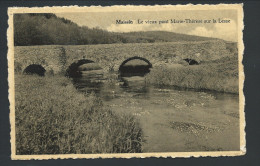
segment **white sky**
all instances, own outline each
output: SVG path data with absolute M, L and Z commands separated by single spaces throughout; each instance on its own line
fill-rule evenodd
M 180 11 L 138 11 L 128 12 L 130 11 L 122 12 L 91 12 L 81 13 L 61 13 L 55 14 L 59 17 L 63 17 L 72 21 L 76 23 L 80 26 L 87 26 L 90 28 L 97 27 L 113 32 L 119 32 L 142 31 L 154 31 L 152 30 L 166 31 L 179 33 L 210 37 L 218 38 L 230 41 L 237 41 L 237 14 L 236 10 L 203 10 L 199 11 L 185 10 L 187 11 L 182 10 Z M 138 19 L 143 20 L 164 20 L 177 19 L 175 20 L 184 19 L 193 19 L 210 20 L 214 19 L 217 20 L 220 19 L 227 19 L 231 22 L 227 24 L 223 23 L 194 23 L 186 24 L 188 23 L 176 24 L 136 24 Z M 116 24 L 116 20 L 133 20 L 135 24 Z

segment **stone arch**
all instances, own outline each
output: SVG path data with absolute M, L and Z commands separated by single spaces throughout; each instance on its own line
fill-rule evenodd
M 46 71 L 44 67 L 42 65 L 38 64 L 30 64 L 32 65 L 28 65 L 23 71 L 24 74 L 35 74 L 40 76 L 44 76 Z
M 184 61 L 188 62 L 189 65 L 198 65 L 199 64 L 196 60 L 188 58 L 182 60 L 186 60 Z
M 79 60 L 71 64 L 66 71 L 66 74 L 65 75 L 69 77 L 80 77 L 81 75 L 81 73 L 78 69 L 78 67 L 84 64 L 90 63 L 94 63 L 94 61 L 86 59 L 82 59 L 80 60 Z
M 150 72 L 150 68 L 152 68 L 152 65 L 150 61 L 145 58 L 136 56 L 129 58 L 123 61 L 121 65 L 119 66 L 119 70 L 118 70 L 120 74 L 120 76 L 128 75 L 130 74 L 126 74 L 129 72 L 133 73 L 133 77 L 135 74 L 134 74 L 135 72 L 137 76 L 138 74 L 136 73 L 142 74 L 139 76 L 143 76 L 147 73 Z M 125 64 L 130 61 L 133 60 L 137 60 L 135 59 L 140 60 L 141 60 L 147 63 L 147 66 L 143 66 L 143 65 L 130 68 L 125 67 Z

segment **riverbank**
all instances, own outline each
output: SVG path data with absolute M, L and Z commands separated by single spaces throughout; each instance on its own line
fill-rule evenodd
M 15 75 L 15 99 L 16 105 L 15 109 L 16 119 L 16 154 L 22 155 L 29 154 L 71 154 L 75 153 L 79 154 L 98 153 L 129 153 L 142 152 L 142 131 L 138 123 L 133 116 L 124 114 L 119 115 L 104 107 L 102 101 L 97 98 L 94 94 L 84 94 L 77 91 L 69 79 L 61 76 L 49 77 L 44 77 L 25 75 Z
M 208 90 L 238 94 L 238 61 L 236 55 L 231 57 L 225 57 L 218 60 L 203 62 L 199 65 L 190 65 L 192 66 L 186 65 L 186 66 L 179 64 L 174 64 L 166 66 L 161 66 L 153 68 L 150 73 L 146 75 L 146 82 L 150 84 L 161 86 L 174 86 L 183 88 L 187 88 L 204 90 Z

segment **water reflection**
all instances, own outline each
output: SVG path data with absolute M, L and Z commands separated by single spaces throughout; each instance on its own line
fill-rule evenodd
M 134 97 L 149 97 L 150 88 L 145 82 L 145 81 L 144 77 L 139 76 L 135 76 L 133 77 L 121 77 L 121 79 L 124 83 L 120 86 L 125 92 L 134 94 L 133 98 Z
M 132 95 L 132 97 L 150 97 L 146 94 L 148 94 L 151 88 L 147 85 L 146 85 L 144 77 L 138 76 L 128 77 L 124 77 L 118 76 L 117 72 L 106 74 L 104 74 L 102 70 L 94 70 L 90 71 L 81 71 L 82 73 L 82 77 L 79 77 L 73 78 L 73 81 L 74 85 L 79 91 L 84 92 L 90 93 L 94 92 L 97 96 L 101 97 L 105 100 L 107 100 L 115 98 L 122 97 L 122 94 L 127 93 L 133 94 Z M 114 79 L 112 79 L 108 77 L 112 77 Z
M 126 66 L 122 66 L 120 69 L 120 76 L 123 77 L 128 77 L 139 76 L 141 77 L 146 76 L 144 75 L 150 72 L 150 66 L 146 65 L 134 65 L 136 66 L 128 65 L 130 66 L 124 65 Z
M 97 94 L 99 94 L 100 93 L 102 88 L 104 84 L 104 80 L 102 70 L 93 70 L 91 71 L 81 71 L 81 77 L 77 77 L 73 78 L 73 82 L 75 87 L 81 91 L 89 93 L 93 92 Z
M 139 76 L 125 77 L 121 77 L 117 72 L 105 73 L 101 70 L 93 70 L 89 71 L 82 71 L 82 77 L 73 79 L 74 86 L 80 91 L 86 93 L 93 93 L 93 92 L 103 100 L 106 101 L 111 101 L 115 99 L 125 100 L 129 99 L 136 98 L 140 99 L 140 102 L 144 100 L 149 100 L 153 103 L 157 103 L 157 101 L 164 101 L 168 100 L 171 101 L 174 97 L 175 103 L 177 98 L 182 102 L 188 102 L 181 100 L 186 100 L 187 96 L 188 98 L 194 97 L 197 101 L 194 103 L 202 103 L 207 99 L 211 98 L 215 100 L 219 100 L 224 101 L 227 105 L 231 105 L 235 107 L 238 103 L 238 96 L 236 95 L 222 93 L 209 91 L 186 89 L 176 87 L 172 87 L 154 86 L 146 84 L 144 77 Z M 213 107 L 224 107 L 225 105 L 216 105 Z M 206 94 L 205 99 L 199 95 Z M 167 105 L 167 103 L 161 102 L 162 105 Z
M 89 93 L 94 92 L 102 100 L 103 104 L 112 110 L 117 113 L 129 113 L 139 119 L 144 133 L 144 136 L 147 140 L 144 146 L 144 152 L 181 151 L 205 151 L 205 148 L 214 150 L 220 147 L 225 150 L 226 146 L 229 149 L 239 148 L 239 134 L 239 114 L 238 95 L 227 94 L 223 93 L 205 91 L 189 90 L 181 88 L 175 88 L 147 85 L 144 78 L 139 76 L 125 77 L 121 77 L 119 73 L 105 73 L 101 70 L 93 70 L 91 71 L 82 71 L 82 77 L 74 79 L 74 86 L 80 91 Z

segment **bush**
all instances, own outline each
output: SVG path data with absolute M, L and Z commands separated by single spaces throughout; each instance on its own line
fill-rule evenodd
M 142 152 L 142 132 L 138 122 L 131 115 L 118 115 L 103 106 L 101 101 L 93 94 L 83 94 L 78 92 L 73 86 L 69 79 L 62 77 L 55 76 L 51 77 L 42 77 L 26 75 L 27 76 L 16 75 L 15 79 L 15 99 L 16 105 L 15 109 L 16 139 L 16 152 L 18 155 L 33 154 L 71 154 L 76 153 L 80 154 L 95 153 L 117 153 Z

